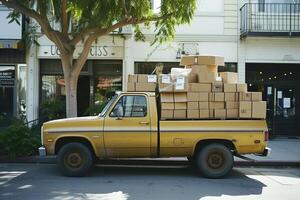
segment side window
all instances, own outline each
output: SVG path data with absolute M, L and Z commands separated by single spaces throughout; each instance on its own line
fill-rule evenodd
M 147 114 L 147 104 L 146 97 L 144 96 L 139 96 L 129 95 L 127 96 L 123 96 L 117 103 L 110 114 L 110 117 L 145 117 Z

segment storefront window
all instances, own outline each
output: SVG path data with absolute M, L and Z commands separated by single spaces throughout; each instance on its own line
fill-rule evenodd
M 57 75 L 43 75 L 42 78 L 42 90 L 41 92 L 42 102 L 58 100 L 64 100 L 65 98 L 65 88 L 63 76 Z
M 13 66 L 0 66 L 0 113 L 0 118 L 1 116 L 8 117 L 12 117 L 14 113 L 14 96 L 15 76 L 15 67 Z
M 237 72 L 237 63 L 225 63 L 225 66 L 219 66 L 218 69 L 219 72 Z

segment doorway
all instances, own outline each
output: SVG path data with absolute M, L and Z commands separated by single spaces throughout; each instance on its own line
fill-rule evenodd
M 90 77 L 88 76 L 79 76 L 77 88 L 77 106 L 78 116 L 82 116 L 86 115 L 86 112 L 89 107 L 90 103 Z
M 15 76 L 15 67 L 13 66 L 0 66 L 0 116 L 8 117 L 12 117 L 14 114 L 14 98 Z

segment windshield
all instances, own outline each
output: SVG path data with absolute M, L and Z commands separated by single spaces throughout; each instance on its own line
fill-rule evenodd
M 99 115 L 101 117 L 103 117 L 104 116 L 106 112 L 110 107 L 117 97 L 119 95 L 115 95 L 109 100 L 108 100 L 105 106 Z

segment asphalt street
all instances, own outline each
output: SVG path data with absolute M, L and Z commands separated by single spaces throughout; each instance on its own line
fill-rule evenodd
M 136 199 L 140 200 L 151 199 L 166 199 L 199 200 L 229 199 L 231 200 L 240 199 L 295 200 L 299 200 L 300 196 L 300 168 L 235 168 L 226 179 L 206 179 L 196 174 L 193 168 L 189 167 L 173 167 L 117 166 L 98 166 L 86 177 L 62 177 L 54 164 L 0 164 L 0 200 L 28 200 L 37 199 L 41 200 L 45 199 L 50 200 L 77 200 L 81 199 L 98 200 L 117 200 Z

